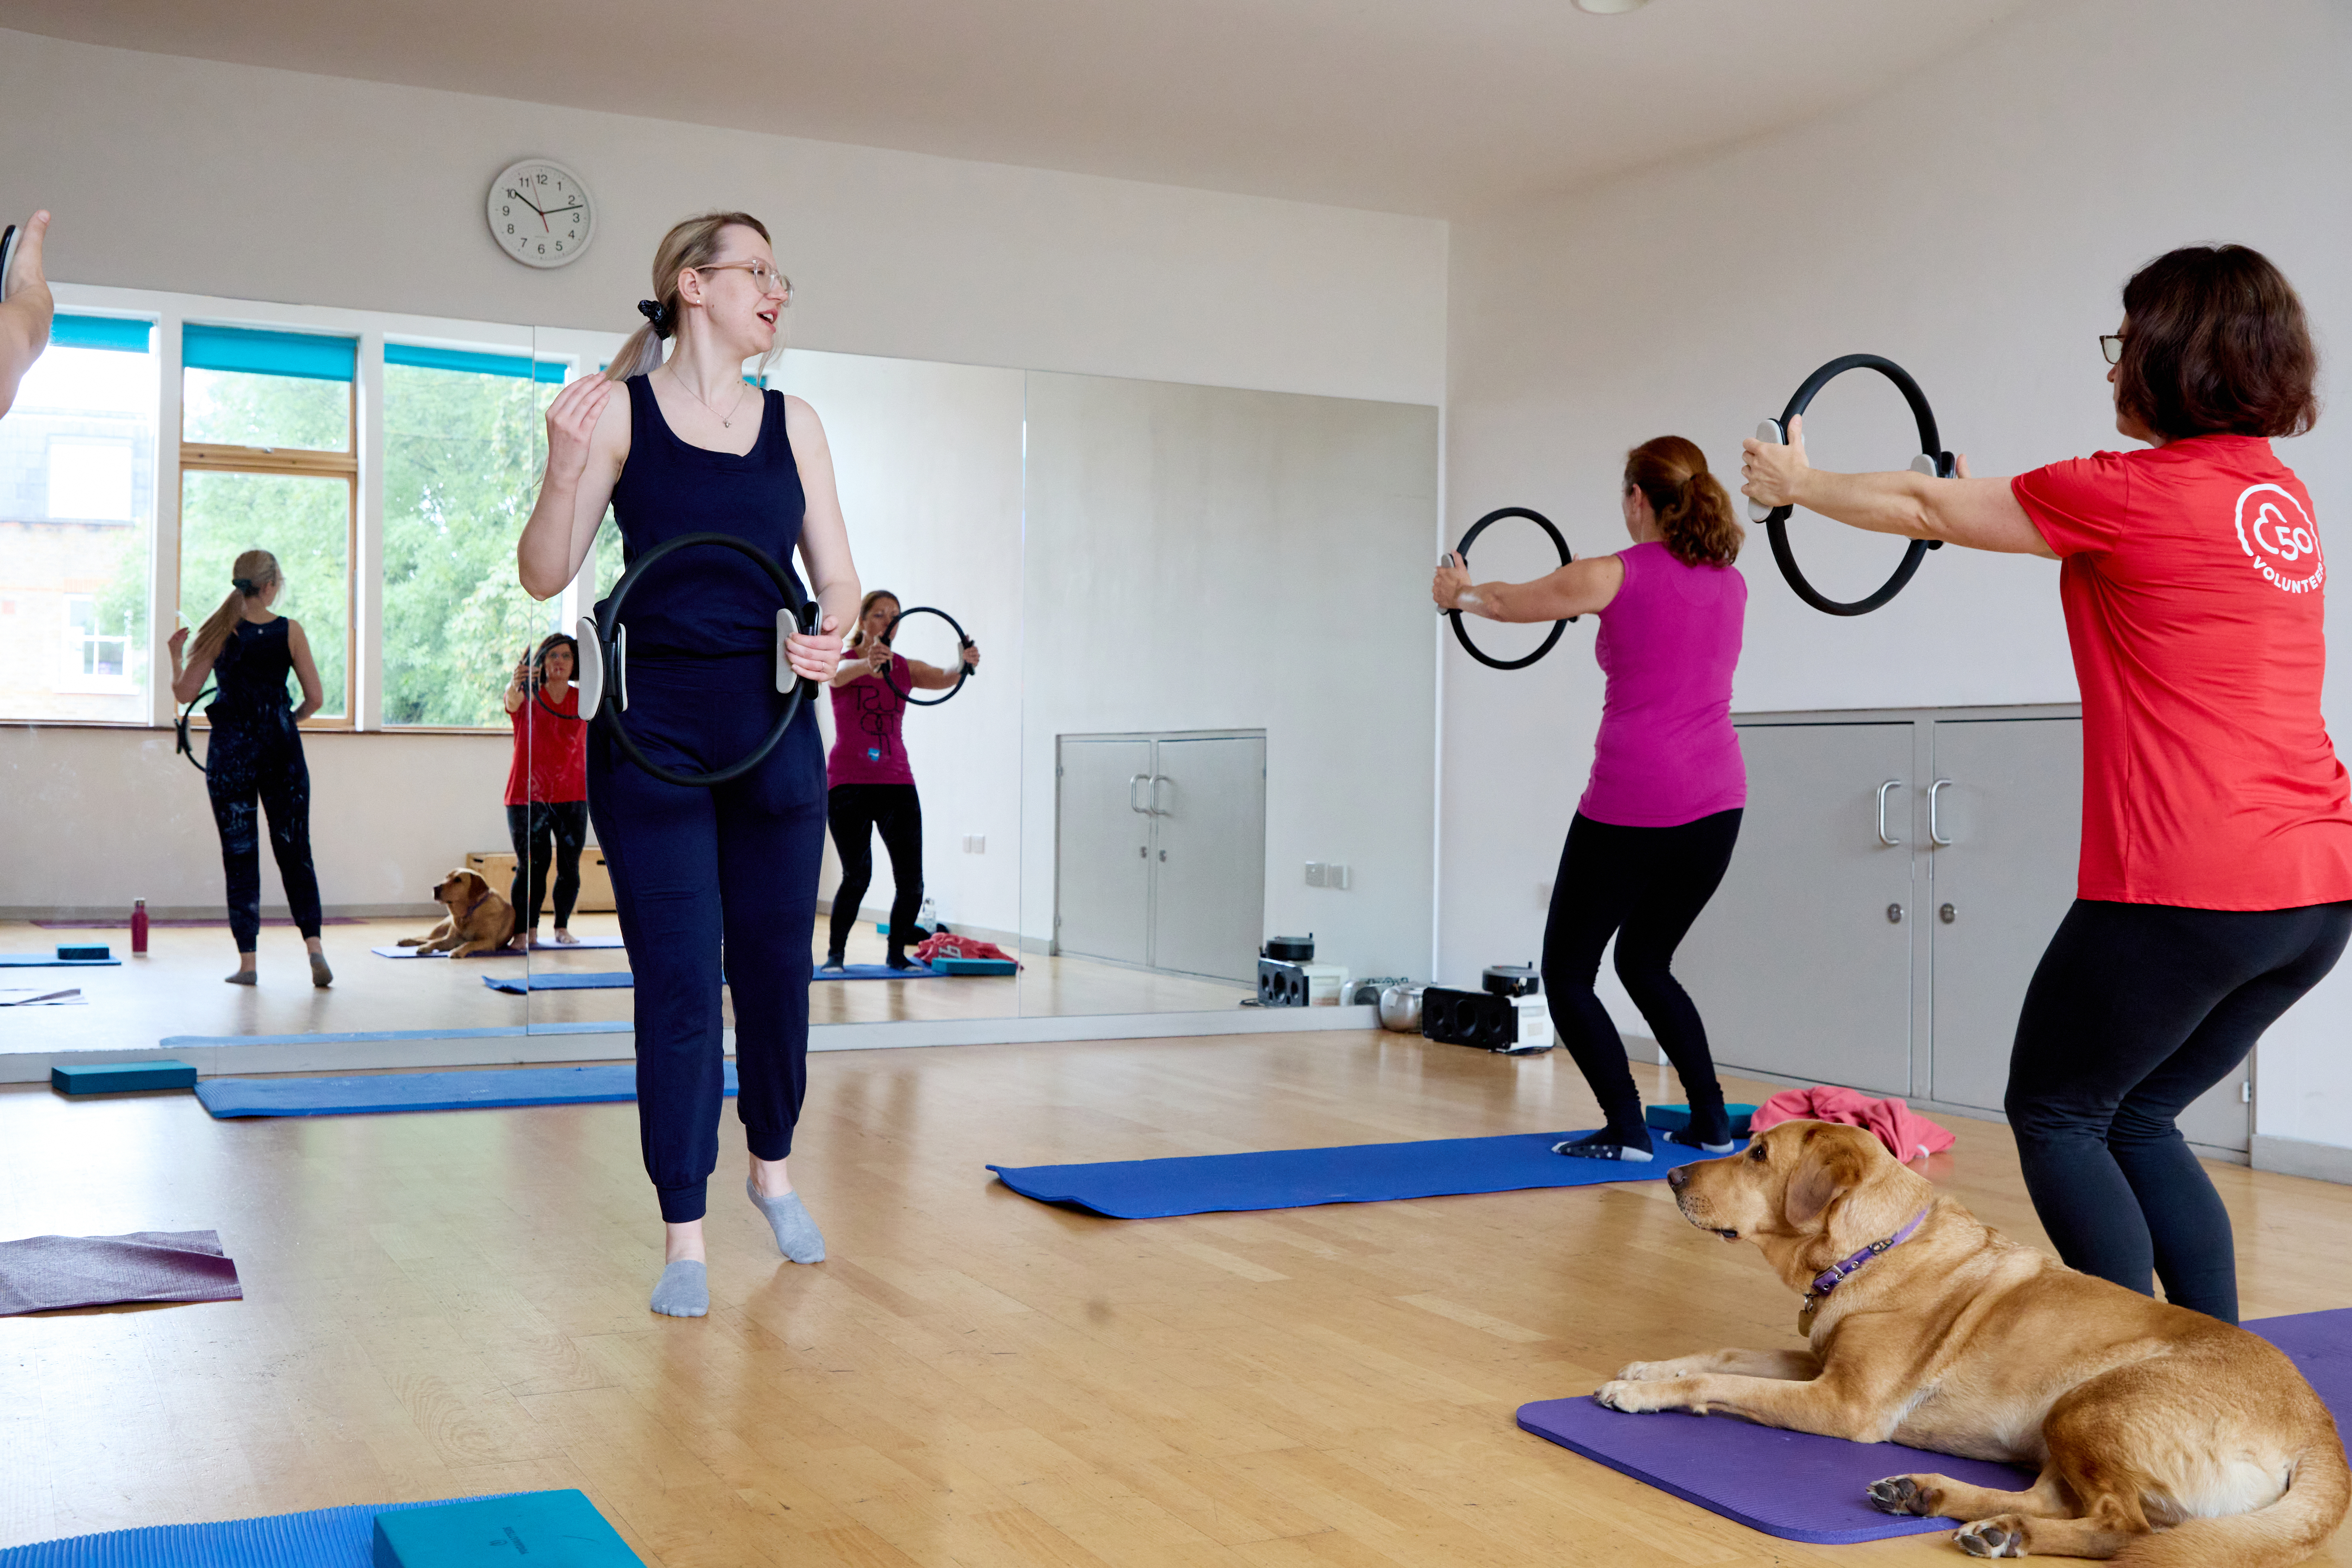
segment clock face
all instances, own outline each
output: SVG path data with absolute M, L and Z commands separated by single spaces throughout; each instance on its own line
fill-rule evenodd
M 544 268 L 565 266 L 584 252 L 593 237 L 593 217 L 591 198 L 577 175 L 560 164 L 542 159 L 523 159 L 499 174 L 488 195 L 487 215 L 493 238 L 509 257 L 529 266 Z

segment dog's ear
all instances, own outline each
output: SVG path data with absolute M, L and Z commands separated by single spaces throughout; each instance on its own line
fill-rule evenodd
M 1809 1225 L 1821 1216 L 1832 1203 L 1862 1182 L 1866 1173 L 1863 1159 L 1843 1136 L 1822 1136 L 1828 1129 L 1810 1131 L 1800 1156 L 1798 1168 L 1789 1180 L 1782 1205 L 1784 1218 L 1792 1225 Z

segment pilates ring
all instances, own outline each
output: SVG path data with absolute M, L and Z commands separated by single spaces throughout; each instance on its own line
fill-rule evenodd
M 960 657 L 962 651 L 974 646 L 959 623 L 945 611 L 928 605 L 903 608 L 887 626 L 880 639 L 885 647 L 890 647 L 899 624 L 908 616 L 927 614 L 941 617 L 955 633 L 959 655 L 957 682 L 940 698 L 929 700 L 915 699 L 909 691 L 900 689 L 891 676 L 890 667 L 887 665 L 880 673 L 884 683 L 908 706 L 936 706 L 943 704 L 960 692 L 967 679 L 977 674 L 977 666 L 964 662 Z
M 1934 415 L 1918 384 L 1895 363 L 1877 355 L 1860 353 L 1842 356 L 1820 367 L 1799 387 L 1778 421 L 1767 420 L 1758 426 L 1757 439 L 1770 445 L 1782 445 L 1790 424 L 1804 413 L 1818 392 L 1833 378 L 1848 370 L 1867 369 L 1880 373 L 1902 393 L 1915 417 L 1921 452 L 1910 462 L 1911 470 L 1937 477 L 1951 477 L 1956 468 L 1952 453 L 1942 450 Z M 1848 617 L 1869 613 L 1887 604 L 1906 585 L 1929 550 L 1941 548 L 1942 541 L 1911 540 L 1903 558 L 1888 579 L 1872 594 L 1855 601 L 1837 601 L 1820 593 L 1804 576 L 1794 557 L 1785 527 L 1793 509 L 1786 505 L 1767 509 L 1752 500 L 1748 504 L 1750 521 L 1764 523 L 1773 554 L 1786 581 L 1801 600 L 1820 612 Z
M 1464 535 L 1454 552 L 1466 568 L 1472 545 L 1491 524 L 1507 518 L 1524 518 L 1536 523 L 1553 542 L 1562 566 L 1571 563 L 1573 558 L 1569 545 L 1556 526 L 1542 514 L 1528 508 L 1507 507 L 1494 510 L 1476 521 Z M 1572 616 L 1554 622 L 1550 633 L 1535 650 L 1511 661 L 1496 658 L 1478 648 L 1469 637 L 1460 610 L 1440 611 L 1450 618 L 1454 633 L 1463 648 L 1476 661 L 1492 668 L 1508 670 L 1528 667 L 1543 658 L 1557 645 L 1569 623 L 1580 617 Z
M 192 716 L 197 705 L 206 698 L 216 694 L 217 687 L 207 687 L 187 703 L 175 721 L 175 752 L 185 757 L 201 774 L 209 774 L 206 763 L 197 760 L 193 749 L 191 731 Z
M 790 672 L 783 640 L 793 628 L 804 634 L 816 630 L 816 605 L 803 597 L 797 579 L 754 544 L 736 535 L 710 531 L 678 535 L 652 547 L 630 564 L 593 617 L 581 616 L 576 629 L 580 719 L 599 721 L 627 760 L 661 782 L 688 787 L 713 787 L 745 774 L 766 759 L 793 723 L 814 684 L 803 677 L 782 684 Z M 625 628 L 619 617 L 627 595 L 647 569 L 674 552 L 700 544 L 733 549 L 759 564 L 778 588 L 787 605 L 777 612 L 777 671 L 780 691 L 789 690 L 788 701 L 771 731 L 746 756 L 725 767 L 701 773 L 671 769 L 648 758 L 621 721 L 628 701 L 625 682 Z

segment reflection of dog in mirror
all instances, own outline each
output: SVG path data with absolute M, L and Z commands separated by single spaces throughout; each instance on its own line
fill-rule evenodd
M 399 946 L 422 948 L 425 952 L 446 952 L 454 959 L 502 948 L 513 933 L 513 911 L 510 903 L 491 890 L 484 877 L 471 869 L 453 869 L 436 889 L 434 898 L 446 908 L 449 914 L 425 936 L 399 939 Z
M 1756 1136 L 1745 1152 L 1675 1169 L 1669 1179 L 1686 1219 L 1729 1240 L 1754 1240 L 1782 1281 L 1807 1295 L 1800 1321 L 1808 1350 L 1727 1351 L 1626 1366 L 1593 1397 L 1614 1410 L 1737 1414 L 1768 1426 L 1869 1443 L 1884 1441 L 2040 1469 L 2030 1489 L 2000 1492 L 1927 1473 L 1889 1477 L 1868 1489 L 1881 1512 L 1962 1520 L 1954 1542 L 1976 1557 L 2077 1556 L 2146 1564 L 2289 1564 L 2307 1559 L 2345 1518 L 2352 1489 L 2341 1439 L 2328 1410 L 2286 1355 L 2252 1333 L 2065 1268 L 2042 1252 L 2003 1238 L 1893 1157 L 1862 1128 L 1790 1121 Z

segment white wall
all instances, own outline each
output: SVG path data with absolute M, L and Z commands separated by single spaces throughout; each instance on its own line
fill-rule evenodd
M 1443 384 L 1445 226 L 1441 222 L 869 149 L 87 46 L 0 31 L 0 211 L 56 210 L 52 271 L 71 281 L 611 331 L 634 328 L 656 241 L 672 221 L 709 207 L 746 208 L 768 221 L 797 291 L 789 331 L 800 345 L 857 353 L 1435 403 Z M 600 229 L 583 259 L 555 273 L 534 272 L 499 255 L 486 228 L 483 201 L 493 175 L 525 154 L 553 156 L 576 169 L 603 206 Z
M 2044 5 L 1864 106 L 1704 161 L 1631 177 L 1575 198 L 1455 227 L 1448 415 L 1448 509 L 1454 531 L 1492 506 L 1527 503 L 1553 514 L 1580 552 L 1618 547 L 1614 481 L 1626 447 L 1668 430 L 1699 440 L 1719 472 L 1737 472 L 1738 444 L 1816 364 L 1850 351 L 1877 352 L 1910 368 L 1937 406 L 1947 447 L 1969 453 L 1978 473 L 2001 473 L 2117 445 L 2095 335 L 2115 330 L 2121 282 L 2146 258 L 2183 242 L 2230 238 L 2263 248 L 2297 282 L 2327 347 L 2352 341 L 2352 12 L 2315 0 L 2252 0 L 2221 8 L 2178 0 L 2076 0 Z M 1742 710 L 2073 700 L 2075 695 L 2050 563 L 1938 552 L 1893 607 L 1863 619 L 1832 619 L 1801 606 L 1780 581 L 1759 530 L 1744 563 L 1753 595 L 1735 705 Z M 1450 652 L 1445 668 L 1440 973 L 1455 980 L 1527 951 L 1542 925 L 1535 884 L 1548 877 L 1588 766 L 1601 688 L 1583 626 L 1541 667 L 1500 676 Z M 2261 1053 L 2261 1133 L 2351 1143 L 2352 1066 L 2338 1044 L 2352 1016 L 2352 977 L 2341 974 L 2273 1030 Z M 1845 416 L 1822 403 L 1814 455 L 1826 465 L 1899 467 L 1910 449 L 1885 410 L 1892 390 L 1840 387 Z M 2281 445 L 2326 518 L 2352 501 L 2352 461 L 2340 410 L 2312 437 Z M 1800 549 L 1837 590 L 1858 589 L 1895 548 L 1800 520 Z M 2337 734 L 2352 736 L 2352 684 L 2334 682 L 2328 706 Z M 1857 438 L 1867 417 L 1885 447 Z

